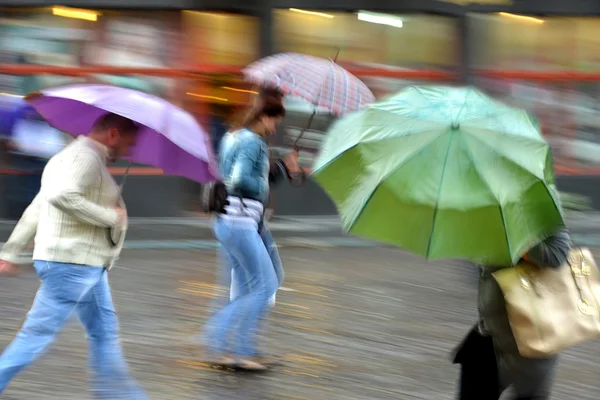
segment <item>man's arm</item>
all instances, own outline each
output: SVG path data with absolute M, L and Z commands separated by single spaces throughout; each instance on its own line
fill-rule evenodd
M 96 204 L 85 197 L 85 192 L 100 179 L 102 165 L 94 155 L 82 152 L 75 156 L 72 163 L 67 163 L 64 169 L 60 171 L 60 176 L 49 176 L 50 180 L 44 184 L 44 194 L 50 204 L 80 221 L 91 225 L 108 228 L 117 226 L 120 222 L 120 216 L 114 207 L 107 207 Z
M 19 261 L 19 256 L 32 241 L 36 232 L 40 213 L 41 197 L 39 193 L 27 208 L 18 222 L 6 244 L 4 245 L 0 254 L 0 259 L 15 264 Z
M 571 247 L 571 239 L 567 229 L 561 229 L 560 231 L 550 236 L 528 251 L 525 257 L 526 261 L 542 267 L 557 268 L 561 266 L 567 261 Z

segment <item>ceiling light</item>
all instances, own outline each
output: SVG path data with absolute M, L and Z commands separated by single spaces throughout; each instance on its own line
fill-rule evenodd
M 52 10 L 53 15 L 58 16 L 69 18 L 79 19 L 91 21 L 95 22 L 100 13 L 90 10 L 81 9 L 66 7 L 58 6 L 54 6 Z
M 543 24 L 544 20 L 532 17 L 514 14 L 504 12 L 500 12 L 499 15 L 510 18 L 524 20 L 522 21 L 527 21 L 539 24 Z
M 317 16 L 330 19 L 334 18 L 334 15 L 318 12 L 305 10 L 294 8 L 290 8 L 289 10 L 293 12 L 301 13 L 309 15 Z
M 358 19 L 362 21 L 378 24 L 387 25 L 399 28 L 403 28 L 403 22 L 400 18 L 387 14 L 382 14 L 363 11 L 359 11 L 357 14 Z

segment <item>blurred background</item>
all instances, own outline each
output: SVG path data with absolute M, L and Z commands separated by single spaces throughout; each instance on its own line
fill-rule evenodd
M 216 149 L 232 115 L 253 99 L 255 91 L 240 79 L 239 69 L 261 57 L 278 52 L 288 51 L 332 58 L 365 81 L 378 98 L 415 83 L 473 84 L 503 101 L 533 111 L 541 120 L 543 131 L 553 148 L 560 190 L 578 195 L 591 207 L 600 209 L 600 124 L 594 116 L 600 108 L 600 5 L 587 1 L 499 0 L 405 1 L 386 4 L 380 1 L 353 0 L 338 2 L 322 0 L 257 2 L 233 0 L 195 2 L 150 0 L 117 2 L 109 0 L 85 1 L 70 1 L 68 7 L 37 0 L 14 2 L 4 0 L 0 2 L 0 187 L 0 218 L 16 219 L 38 190 L 40 173 L 45 161 L 69 141 L 68 137 L 48 126 L 26 107 L 21 96 L 38 89 L 73 82 L 106 82 L 158 94 L 192 112 L 211 135 Z M 160 170 L 135 165 L 125 192 L 131 215 L 141 217 L 174 217 L 196 212 L 198 186 L 179 178 L 162 175 Z M 336 209 L 318 186 L 310 182 L 299 188 L 284 185 L 274 192 L 272 201 L 273 215 L 334 215 Z M 300 100 L 288 99 L 289 114 L 274 143 L 275 153 L 287 150 L 294 138 L 307 123 L 312 109 Z M 309 169 L 323 134 L 333 119 L 322 112 L 301 140 L 303 165 Z M 157 185 L 164 189 L 150 200 L 143 193 Z M 111 171 L 118 177 L 124 173 L 124 165 L 116 164 Z M 32 141 L 30 131 L 36 130 L 39 141 Z
M 211 136 L 216 150 L 232 116 L 253 100 L 257 90 L 241 81 L 240 70 L 248 64 L 273 53 L 289 51 L 334 59 L 357 76 L 380 98 L 413 84 L 474 85 L 498 99 L 533 112 L 540 119 L 543 133 L 552 145 L 559 188 L 569 209 L 600 211 L 600 0 L 149 0 L 64 0 L 60 6 L 48 0 L 0 0 L 0 242 L 6 241 L 21 213 L 39 190 L 41 173 L 48 159 L 72 139 L 49 126 L 27 107 L 22 96 L 38 89 L 75 82 L 105 82 L 160 95 L 191 112 Z M 124 196 L 131 219 L 122 260 L 111 274 L 127 355 L 133 370 L 153 399 L 295 400 L 306 399 L 452 399 L 458 371 L 447 357 L 476 319 L 476 269 L 466 262 L 427 262 L 416 256 L 342 233 L 334 206 L 322 189 L 310 179 L 299 188 L 285 183 L 272 191 L 270 227 L 276 237 L 286 269 L 285 287 L 281 287 L 268 337 L 268 356 L 282 360 L 275 374 L 259 378 L 214 372 L 201 363 L 194 337 L 208 316 L 214 297 L 228 298 L 228 287 L 216 285 L 217 246 L 209 221 L 198 212 L 199 185 L 140 164 L 130 169 Z M 70 326 L 46 359 L 13 384 L 9 396 L 42 399 L 85 399 L 85 348 L 80 328 Z M 598 341 L 571 350 L 562 360 L 555 393 L 556 399 L 598 399 Z M 21 323 L 39 279 L 30 270 L 14 280 L 0 280 L 0 348 L 8 344 Z M 287 116 L 273 143 L 273 153 L 286 152 L 307 123 L 313 110 L 306 102 L 286 98 Z M 575 244 L 590 246 L 600 256 L 600 213 L 586 212 L 567 216 Z M 310 129 L 300 140 L 302 165 L 308 169 L 333 118 L 320 109 Z M 110 168 L 117 181 L 123 179 L 127 164 L 117 163 Z

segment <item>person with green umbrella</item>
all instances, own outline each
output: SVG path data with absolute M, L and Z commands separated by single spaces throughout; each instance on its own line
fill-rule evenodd
M 526 112 L 497 102 L 474 88 L 440 87 L 411 87 L 339 120 L 329 130 L 313 169 L 313 177 L 326 191 L 337 205 L 343 225 L 348 232 L 396 245 L 429 259 L 453 258 L 470 260 L 482 266 L 479 308 L 483 322 L 469 336 L 455 360 L 464 364 L 461 399 L 496 400 L 508 385 L 514 386 L 519 400 L 548 398 L 556 359 L 528 360 L 518 354 L 506 315 L 502 294 L 491 278 L 491 272 L 514 265 L 525 255 L 535 264 L 551 267 L 561 266 L 570 248 L 570 242 L 556 188 L 550 147 L 541 135 L 538 122 Z
M 516 400 L 549 400 L 558 357 L 557 355 L 545 358 L 532 359 L 521 356 L 514 338 L 507 313 L 503 294 L 492 274 L 503 267 L 482 266 L 478 294 L 479 322 L 470 332 L 455 352 L 453 363 L 462 365 L 459 388 L 459 400 L 498 400 L 504 391 L 509 387 L 513 388 Z M 571 246 L 570 235 L 566 229 L 559 229 L 556 233 L 543 240 L 524 255 L 526 261 L 539 267 L 558 268 L 564 265 L 567 260 Z

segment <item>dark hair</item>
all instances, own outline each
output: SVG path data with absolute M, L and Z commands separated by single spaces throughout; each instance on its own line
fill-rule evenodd
M 286 112 L 281 99 L 276 99 L 269 97 L 265 97 L 261 99 L 258 99 L 257 104 L 251 107 L 241 114 L 241 116 L 236 119 L 229 129 L 236 130 L 256 123 L 261 117 L 265 116 L 273 118 L 284 117 Z
M 108 113 L 97 119 L 92 130 L 100 132 L 106 131 L 112 128 L 117 128 L 121 134 L 125 135 L 130 134 L 136 134 L 139 129 L 139 125 L 135 122 L 125 117 L 112 113 Z
M 264 87 L 259 90 L 259 98 L 264 98 L 262 99 L 269 98 L 275 100 L 277 99 L 282 100 L 284 96 L 284 94 L 279 88 L 271 87 Z

